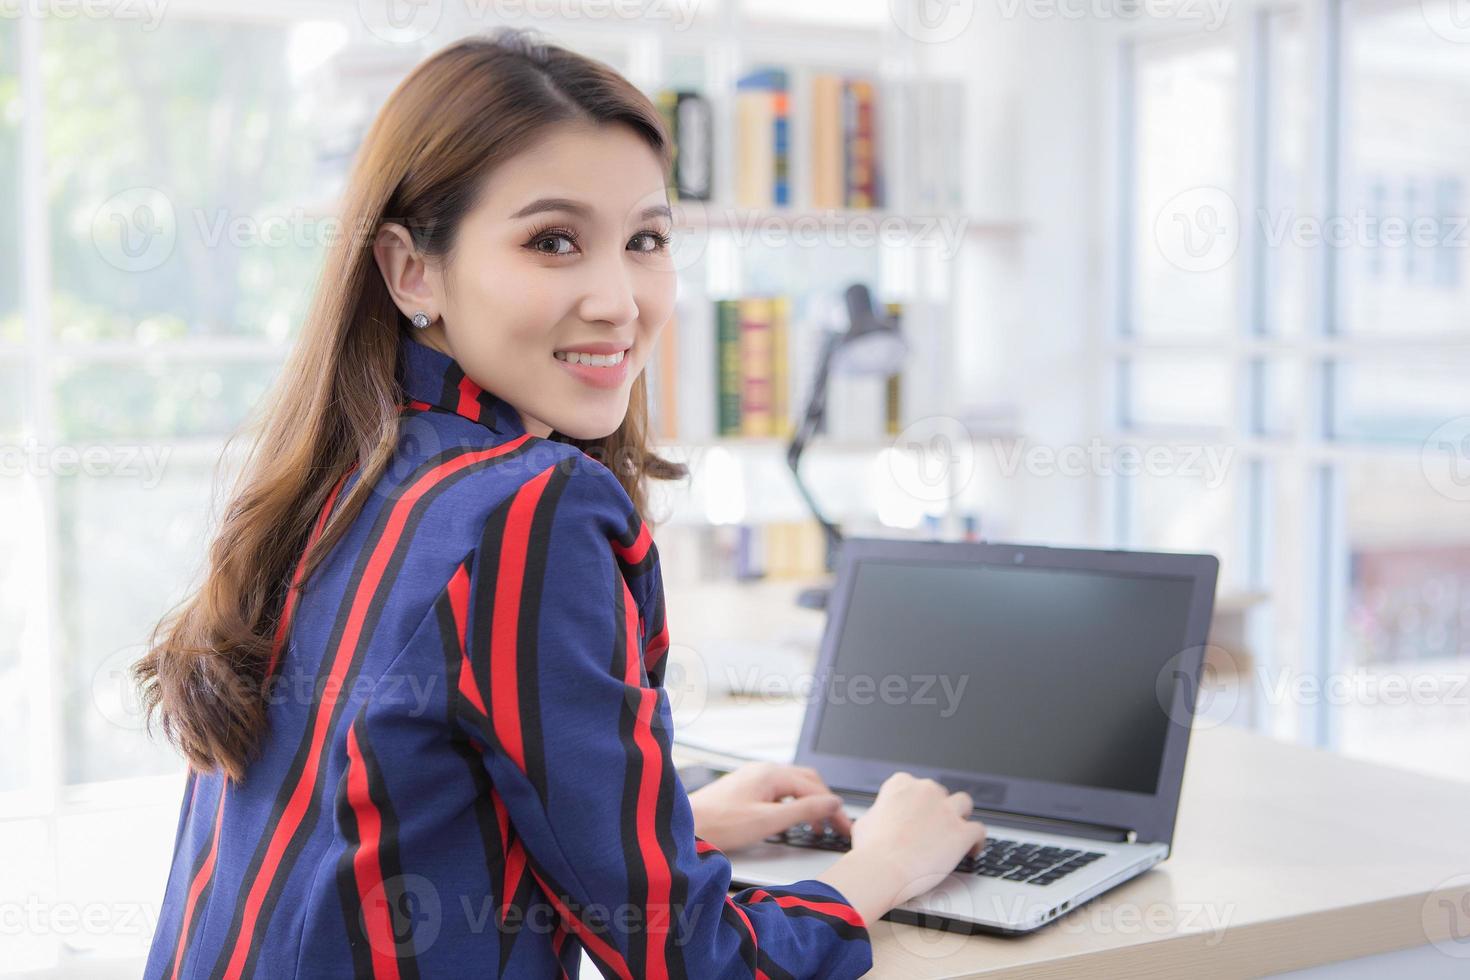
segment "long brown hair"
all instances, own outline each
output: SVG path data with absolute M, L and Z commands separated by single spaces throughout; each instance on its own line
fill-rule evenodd
M 401 393 L 395 372 L 399 336 L 411 328 L 391 298 L 370 249 L 374 234 L 385 221 L 405 225 L 421 253 L 446 259 L 453 248 L 456 233 L 490 171 L 537 140 L 548 126 L 567 121 L 628 125 L 656 151 L 669 174 L 671 149 L 658 111 L 643 93 L 606 65 L 542 41 L 530 31 L 505 29 L 452 43 L 415 68 L 393 91 L 363 140 L 342 201 L 342 235 L 332 243 L 303 329 L 257 419 L 242 430 L 254 436 L 208 551 L 208 567 L 200 588 L 154 626 L 146 654 L 134 668 L 148 720 L 158 714 L 164 732 L 196 770 L 221 769 L 230 779 L 241 780 L 265 728 L 264 684 L 272 643 L 295 569 L 316 517 L 338 478 L 355 467 L 362 471 L 303 560 L 302 584 L 348 528 L 396 450 Z M 653 453 L 649 445 L 646 381 L 636 378 L 626 416 L 615 433 L 588 442 L 553 433 L 552 438 L 578 447 L 613 470 L 641 515 L 646 511 L 645 478 L 680 479 L 688 470 Z

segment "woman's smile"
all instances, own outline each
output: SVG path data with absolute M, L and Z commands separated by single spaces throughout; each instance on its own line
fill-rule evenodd
M 553 357 L 564 370 L 581 382 L 596 388 L 611 389 L 621 386 L 629 377 L 631 345 L 604 344 L 584 345 L 570 350 L 554 352 Z M 598 348 L 612 348 L 611 352 L 603 352 Z

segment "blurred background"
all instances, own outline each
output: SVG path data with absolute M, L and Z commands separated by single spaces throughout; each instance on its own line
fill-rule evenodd
M 908 341 L 907 356 L 881 373 L 834 372 L 824 420 L 800 464 L 816 500 L 847 533 L 1214 552 L 1223 564 L 1201 719 L 1456 781 L 1470 779 L 1470 22 L 1455 0 L 958 0 L 945 4 L 900 0 L 500 0 L 112 0 L 90 4 L 24 0 L 0 14 L 0 325 L 0 969 L 54 975 L 138 975 L 167 871 L 184 770 L 168 746 L 146 738 L 125 674 L 152 624 L 197 583 L 219 494 L 245 446 L 227 441 L 260 405 L 301 323 L 328 244 L 347 167 L 379 104 L 417 61 L 454 38 L 505 24 L 528 26 L 617 68 L 664 107 L 677 138 L 679 305 L 649 372 L 660 445 L 693 473 L 656 493 L 657 528 L 689 737 L 724 704 L 792 691 L 811 662 L 824 618 L 796 598 L 824 576 L 823 540 L 786 467 L 787 443 L 803 417 L 825 331 L 845 329 L 842 291 L 861 282 Z

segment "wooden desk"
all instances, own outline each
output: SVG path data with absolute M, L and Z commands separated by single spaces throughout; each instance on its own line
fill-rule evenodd
M 872 924 L 875 968 L 869 976 L 907 980 L 959 977 L 1096 980 L 1102 978 L 1254 977 L 1418 946 L 1451 966 L 1439 976 L 1470 974 L 1470 786 L 1346 759 L 1331 753 L 1286 744 L 1239 728 L 1198 729 L 1192 736 L 1173 853 L 1162 865 L 1066 914 L 1052 924 L 1026 937 L 962 936 L 884 921 Z M 1456 944 L 1447 939 L 1452 923 L 1468 938 Z M 675 756 L 697 760 L 699 752 L 679 747 Z

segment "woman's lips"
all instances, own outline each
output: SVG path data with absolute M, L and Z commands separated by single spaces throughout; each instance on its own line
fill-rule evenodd
M 554 362 L 582 382 L 590 386 L 603 389 L 616 388 L 622 384 L 627 376 L 631 350 L 628 350 L 617 365 L 602 367 L 579 363 L 572 363 L 553 356 Z

